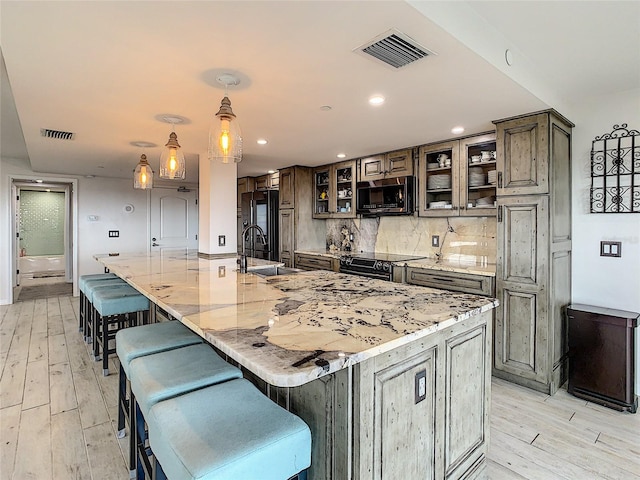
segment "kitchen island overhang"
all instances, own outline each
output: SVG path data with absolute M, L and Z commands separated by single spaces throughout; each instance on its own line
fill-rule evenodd
M 414 472 L 432 478 L 472 478 L 483 473 L 488 435 L 492 310 L 498 303 L 493 299 L 322 271 L 270 277 L 238 273 L 235 258 L 204 260 L 189 252 L 159 255 L 131 255 L 98 259 L 106 266 L 247 370 L 247 378 L 253 378 L 270 396 L 306 420 L 313 432 L 313 461 L 310 478 L 382 478 Z

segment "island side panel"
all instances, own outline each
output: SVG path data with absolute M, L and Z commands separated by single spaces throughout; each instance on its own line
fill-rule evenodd
M 473 317 L 434 334 L 354 366 L 353 443 L 353 480 L 382 480 L 390 477 L 387 469 L 393 468 L 396 475 L 400 474 L 402 478 L 444 479 L 449 480 L 483 478 L 486 474 L 485 468 L 488 445 L 488 431 L 491 355 L 491 311 Z M 415 387 L 416 374 L 425 373 L 426 383 L 425 399 L 416 403 Z

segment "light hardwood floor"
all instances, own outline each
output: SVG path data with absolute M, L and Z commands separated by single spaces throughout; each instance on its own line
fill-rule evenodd
M 102 377 L 101 365 L 90 360 L 87 348 L 77 330 L 78 298 L 66 296 L 20 302 L 0 308 L 0 479 L 14 480 L 79 479 L 105 480 L 129 478 L 125 460 L 126 439 L 116 440 L 117 374 Z M 492 383 L 492 399 L 489 468 L 490 479 L 569 479 L 584 480 L 607 479 L 640 480 L 640 414 L 621 413 L 572 397 L 563 389 L 553 397 L 495 379 Z M 117 372 L 117 360 L 111 359 L 111 372 Z

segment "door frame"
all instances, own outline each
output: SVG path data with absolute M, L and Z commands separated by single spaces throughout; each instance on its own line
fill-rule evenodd
M 65 280 L 73 283 L 73 295 L 78 297 L 78 179 L 63 177 L 52 177 L 36 175 L 9 175 L 12 196 L 10 210 L 10 243 L 11 259 L 10 263 L 12 287 L 10 292 L 10 301 L 14 304 L 13 289 L 17 286 L 18 248 L 18 233 L 16 221 L 19 215 L 18 209 L 17 194 L 18 189 L 27 185 L 37 187 L 41 184 L 35 180 L 42 180 L 42 185 L 47 183 L 65 187 L 65 197 Z M 43 186 L 43 190 L 47 187 Z

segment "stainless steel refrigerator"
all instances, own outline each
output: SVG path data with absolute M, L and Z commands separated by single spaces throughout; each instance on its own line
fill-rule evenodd
M 279 260 L 278 212 L 278 190 L 268 190 L 264 191 L 249 192 L 241 195 L 241 218 L 242 222 L 240 232 L 248 225 L 256 224 L 261 227 L 265 234 L 267 242 L 263 244 L 258 237 L 258 233 L 257 229 L 252 229 L 248 231 L 243 240 L 246 254 L 251 257 L 265 259 L 275 261 Z

